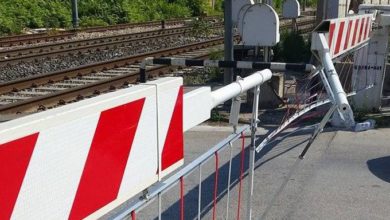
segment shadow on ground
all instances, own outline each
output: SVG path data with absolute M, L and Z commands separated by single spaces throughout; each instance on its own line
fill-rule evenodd
M 386 182 L 389 182 L 390 184 L 390 156 L 386 156 L 388 157 L 382 157 L 374 159 L 367 161 L 368 169 L 377 177 Z
M 290 141 L 284 142 L 284 137 L 268 145 L 256 154 L 255 169 L 259 168 L 265 164 L 300 146 L 308 140 L 308 135 L 311 134 L 312 130 L 307 130 L 291 135 L 290 138 L 295 136 L 298 137 Z M 215 180 L 215 175 L 209 175 L 202 181 L 201 216 L 203 217 L 213 209 L 213 195 Z M 184 197 L 185 209 L 185 219 L 196 219 L 198 209 L 197 204 L 199 188 L 195 187 L 188 192 Z M 227 177 L 229 172 L 229 164 L 226 163 L 220 166 L 219 170 L 217 202 L 221 200 L 227 193 L 228 187 Z M 241 153 L 232 158 L 231 189 L 239 184 L 239 180 Z M 165 210 L 162 213 L 162 219 L 170 219 L 174 220 L 179 219 L 180 205 L 180 201 L 177 201 Z M 244 153 L 245 161 L 243 177 L 245 178 L 248 174 L 249 149 L 247 147 Z M 268 158 L 264 159 L 265 156 L 276 147 L 278 147 L 278 152 Z M 257 146 L 260 142 L 266 136 L 257 136 L 260 137 Z M 157 216 L 154 220 L 158 220 Z

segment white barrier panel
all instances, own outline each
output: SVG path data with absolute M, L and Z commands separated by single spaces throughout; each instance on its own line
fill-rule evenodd
M 329 47 L 331 57 L 335 58 L 349 51 L 362 45 L 368 41 L 372 28 L 372 20 L 373 22 L 372 13 L 367 15 L 360 15 L 343 18 L 332 19 L 323 21 L 314 31 L 320 33 L 325 33 Z M 317 39 L 313 39 L 313 43 L 314 41 Z M 318 49 L 317 47 L 312 49 Z
M 183 123 L 183 130 L 184 132 L 205 121 L 209 119 L 211 115 L 212 104 L 211 95 L 211 87 L 203 87 L 192 91 L 185 94 L 184 98 L 183 117 L 184 122 Z
M 165 157 L 169 157 L 173 151 L 172 146 L 179 152 L 183 152 L 182 131 L 178 131 L 182 126 L 182 96 L 181 81 L 173 78 L 161 81 L 157 80 L 151 85 L 140 85 L 62 107 L 12 121 L 0 124 L 0 219 L 81 219 L 113 201 L 123 201 L 133 196 L 157 181 L 159 173 L 159 156 L 163 162 Z M 165 170 L 172 170 L 172 166 L 176 167 L 182 163 L 182 154 L 175 154 L 165 165 Z M 166 119 L 156 120 L 158 106 L 164 106 L 161 115 L 166 115 Z M 175 97 L 169 97 L 175 102 L 158 103 L 174 93 Z M 169 146 L 169 152 L 164 156 L 165 146 Z M 163 127 L 161 123 L 170 123 Z M 171 145 L 170 141 L 179 141 Z M 170 116 L 167 111 L 173 112 Z M 159 150 L 159 145 L 164 147 Z M 175 119 L 175 123 L 170 122 Z
M 157 117 L 158 123 L 158 138 L 159 160 L 160 164 L 159 169 L 159 180 L 180 166 L 184 164 L 183 133 L 183 79 L 178 77 L 174 78 L 172 76 L 154 81 L 147 82 L 146 84 L 155 86 L 157 90 L 157 105 L 158 113 Z

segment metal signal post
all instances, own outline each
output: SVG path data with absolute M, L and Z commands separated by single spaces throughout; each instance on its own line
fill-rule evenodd
M 73 28 L 76 29 L 78 28 L 79 24 L 78 19 L 79 21 L 78 15 L 78 11 L 77 0 L 73 0 L 71 1 L 72 7 L 72 20 Z

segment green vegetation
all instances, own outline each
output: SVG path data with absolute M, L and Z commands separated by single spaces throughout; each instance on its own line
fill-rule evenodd
M 209 76 L 209 82 L 219 82 L 223 81 L 223 73 L 221 69 L 219 68 L 214 67 L 212 68 L 206 68 L 207 72 Z M 222 60 L 224 57 L 224 51 L 222 50 L 215 50 L 210 52 L 209 57 L 210 60 Z
M 218 110 L 214 109 L 212 109 L 211 112 L 210 121 L 217 122 L 222 121 L 224 118 L 219 112 Z
M 305 1 L 306 3 L 306 7 L 316 7 L 318 1 L 316 0 L 297 0 L 300 2 L 301 6 L 301 8 L 304 3 Z
M 300 3 L 302 9 L 303 7 L 304 2 L 306 2 L 306 7 L 308 7 L 315 8 L 317 4 L 317 0 L 298 0 Z M 282 5 L 284 0 L 274 0 L 273 2 L 275 10 L 280 13 L 282 12 Z
M 274 60 L 288 62 L 309 62 L 311 55 L 311 51 L 310 49 L 311 45 L 311 41 L 305 41 L 304 37 L 300 33 L 292 32 L 282 32 L 280 41 L 277 45 L 273 47 L 274 55 Z
M 200 20 L 196 20 L 191 24 L 193 25 L 191 31 L 191 35 L 195 37 L 208 37 L 212 32 L 212 25 L 208 22 L 202 19 L 198 19 Z
M 80 24 L 82 26 L 98 26 L 122 23 L 185 17 L 215 14 L 221 13 L 222 9 L 222 0 L 217 0 L 215 10 L 211 9 L 206 0 L 78 0 Z M 66 28 L 71 27 L 71 0 L 0 0 L 0 35 L 8 34 L 19 33 L 25 28 L 40 28 L 47 27 Z
M 184 79 L 184 84 L 187 85 L 200 85 L 212 83 L 218 83 L 222 81 L 223 81 L 223 73 L 220 68 L 210 67 L 206 67 L 193 71 L 187 72 L 187 73 L 183 75 Z M 208 55 L 209 59 L 214 60 L 222 60 L 224 55 L 223 50 L 210 50 Z
M 210 49 L 209 58 L 211 60 L 220 60 L 224 58 L 224 52 L 223 50 L 213 49 L 211 51 Z
M 71 12 L 66 8 L 70 8 L 70 1 L 64 1 L 54 0 L 50 1 L 40 0 L 0 0 L 0 34 L 18 33 L 22 31 L 23 28 L 27 27 L 31 28 L 50 27 L 65 27 L 70 25 L 71 17 Z

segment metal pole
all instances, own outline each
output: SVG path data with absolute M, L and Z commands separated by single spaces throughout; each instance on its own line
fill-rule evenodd
M 201 205 L 202 195 L 201 197 L 202 193 L 202 164 L 199 164 L 199 178 L 198 199 L 198 220 L 201 220 Z
M 226 213 L 226 218 L 227 220 L 229 219 L 229 215 L 230 199 L 230 193 L 231 181 L 232 165 L 233 150 L 233 146 L 231 142 L 230 141 L 229 146 L 230 155 L 229 166 L 228 179 L 227 192 L 227 196 Z
M 252 205 L 251 207 L 253 194 L 254 176 L 254 169 L 255 157 L 256 139 L 256 135 L 258 119 L 259 95 L 260 97 L 260 86 L 256 86 L 254 89 L 254 96 L 252 113 L 251 126 L 251 143 L 249 149 L 249 177 L 248 182 L 249 180 L 249 186 L 247 204 L 247 219 L 250 220 L 252 216 Z
M 231 99 L 248 90 L 264 83 L 272 79 L 272 72 L 268 69 L 266 69 L 262 71 L 259 71 L 249 76 L 239 80 L 219 89 L 212 92 L 211 95 L 211 107 L 213 108 Z
M 327 19 L 328 15 L 327 16 L 328 6 L 328 2 L 325 0 L 324 0 L 323 5 L 323 20 Z
M 327 41 L 324 34 L 320 33 L 319 36 L 320 43 L 323 47 L 321 51 L 319 51 L 320 57 L 322 62 L 324 66 L 325 72 L 326 75 L 330 86 L 333 91 L 333 93 L 335 96 L 335 100 L 337 104 L 340 111 L 344 113 L 349 113 L 350 107 L 347 97 L 347 96 L 343 88 L 338 75 L 334 66 L 327 43 Z
M 296 18 L 293 18 L 292 21 L 292 31 L 295 33 L 299 32 L 298 31 L 298 27 L 297 23 Z
M 76 29 L 77 29 L 79 25 L 78 20 L 78 11 L 77 0 L 73 0 L 71 1 L 72 9 L 72 20 L 73 28 Z
M 324 117 L 321 121 L 320 123 L 313 133 L 309 141 L 305 147 L 303 151 L 298 158 L 303 159 L 308 150 L 316 138 L 323 130 L 323 129 L 330 118 L 337 109 L 337 105 L 333 104 L 331 107 L 328 111 Z
M 323 20 L 324 20 L 326 4 L 326 0 L 318 0 L 317 3 L 316 21 L 316 24 L 318 24 Z
M 269 62 L 270 60 L 271 48 L 269 47 L 264 47 L 264 62 Z
M 233 39 L 233 35 L 232 4 L 232 0 L 225 0 L 224 15 L 225 30 L 224 39 L 224 60 L 227 61 L 232 61 L 234 60 L 233 53 L 234 50 L 233 45 L 234 47 Z M 231 68 L 225 68 L 224 73 L 224 83 L 225 85 L 230 83 L 233 82 L 233 69 Z
M 161 193 L 159 193 L 158 196 L 158 220 L 161 220 L 162 206 Z

